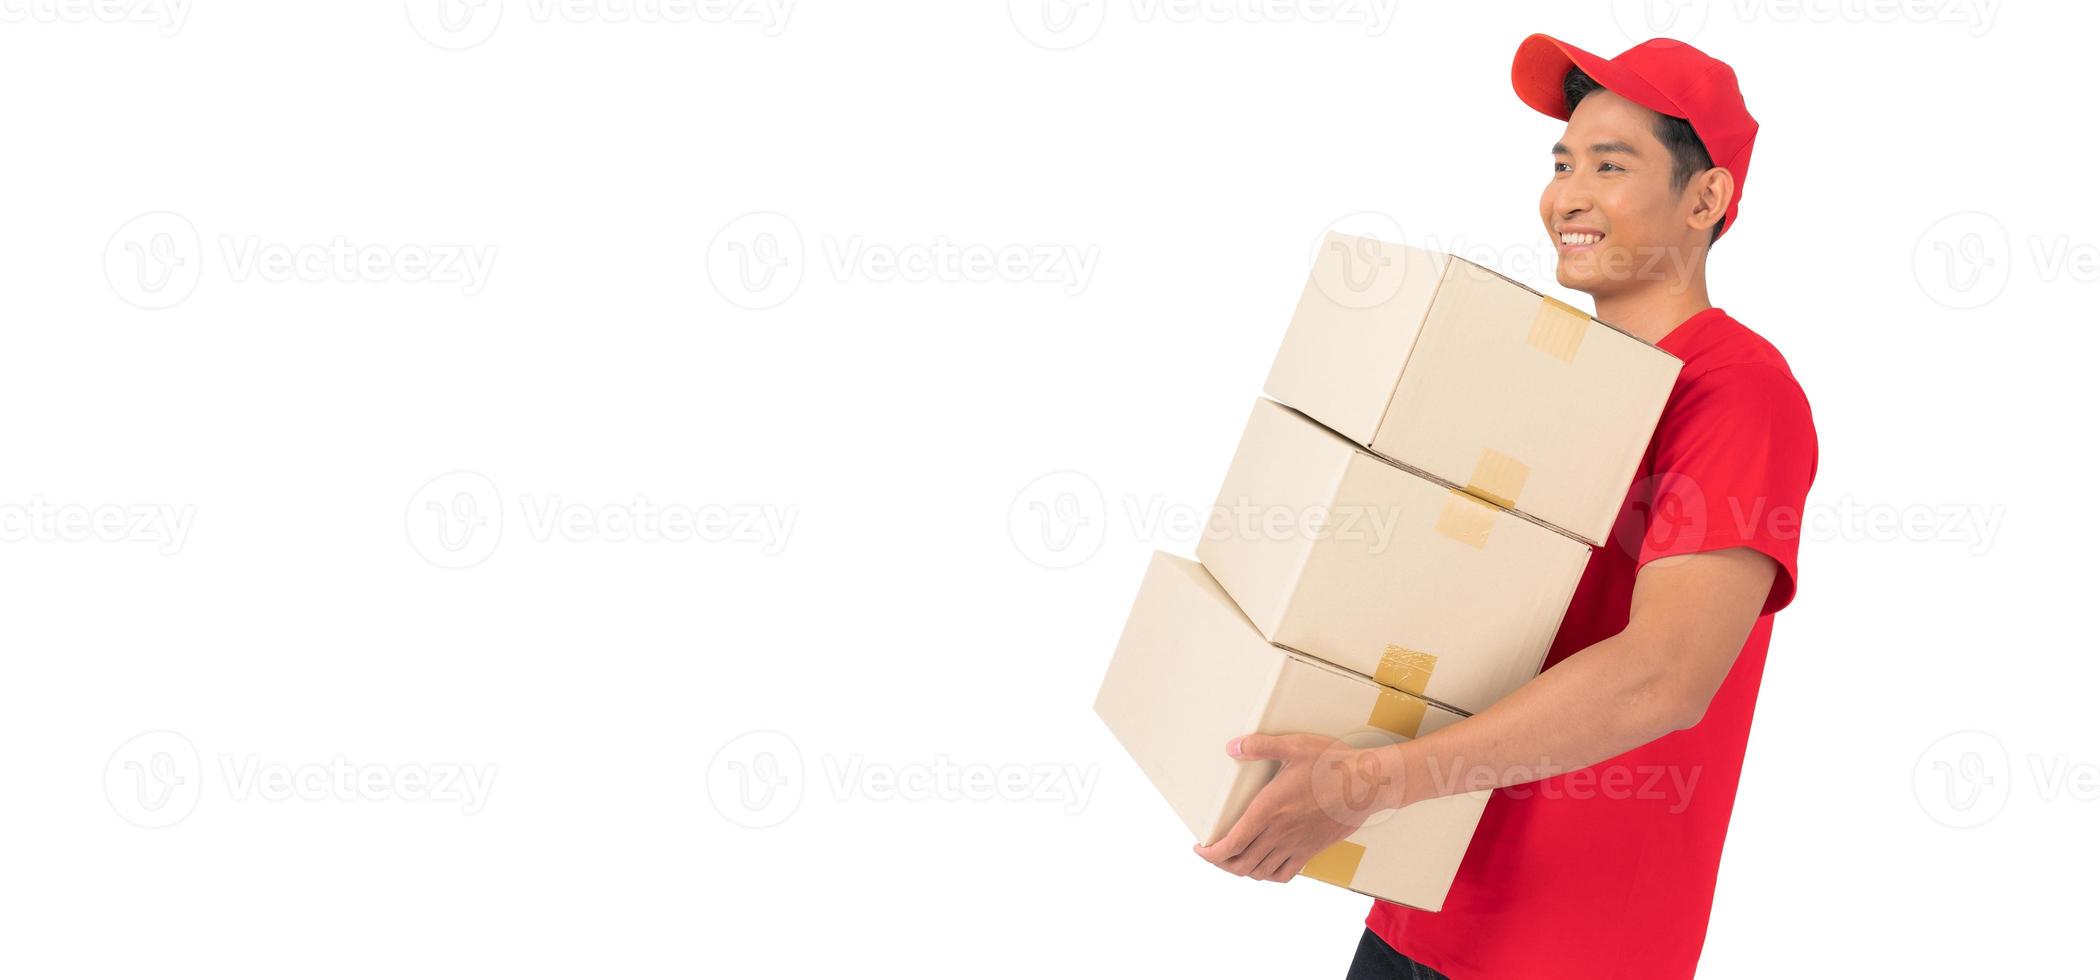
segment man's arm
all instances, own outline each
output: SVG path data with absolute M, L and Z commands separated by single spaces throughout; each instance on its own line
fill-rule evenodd
M 1481 713 L 1414 740 L 1371 749 L 1355 749 L 1325 737 L 1246 735 L 1227 746 L 1234 758 L 1278 760 L 1284 764 L 1226 836 L 1196 852 L 1229 872 L 1287 882 L 1318 852 L 1349 835 L 1375 812 L 1447 795 L 1522 783 L 1593 765 L 1699 721 L 1733 665 L 1767 599 L 1779 567 L 1773 559 L 1748 547 L 1652 560 L 1639 571 L 1624 631 L 1569 656 Z

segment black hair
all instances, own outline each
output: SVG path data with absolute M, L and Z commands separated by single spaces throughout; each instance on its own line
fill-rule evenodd
M 1688 120 L 1658 112 L 1654 133 L 1669 152 L 1673 162 L 1672 189 L 1681 192 L 1693 176 L 1714 166 L 1712 157 Z M 1596 91 L 1605 90 L 1603 86 L 1579 68 L 1570 67 L 1564 79 L 1563 88 L 1567 111 L 1571 114 L 1583 98 Z M 1714 227 L 1712 236 L 1717 237 L 1726 221 L 1725 215 Z

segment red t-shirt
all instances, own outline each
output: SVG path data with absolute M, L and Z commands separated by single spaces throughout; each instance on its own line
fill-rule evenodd
M 1717 308 L 1694 314 L 1660 342 L 1685 362 L 1608 544 L 1594 551 L 1545 663 L 1546 668 L 1626 627 L 1638 568 L 1656 558 L 1746 546 L 1770 556 L 1781 566 L 1761 615 L 1700 723 L 1587 768 L 1493 792 L 1441 913 L 1427 913 L 1379 901 L 1366 924 L 1396 950 L 1456 980 L 1657 980 L 1692 977 L 1703 944 L 1715 882 L 1773 622 L 1794 594 L 1801 511 L 1816 468 L 1817 446 L 1809 404 L 1778 350 Z

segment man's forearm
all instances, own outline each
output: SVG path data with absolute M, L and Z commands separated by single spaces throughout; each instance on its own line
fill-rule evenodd
M 1663 668 L 1666 639 L 1629 630 L 1573 654 L 1480 713 L 1422 737 L 1376 750 L 1387 780 L 1383 801 L 1392 808 L 1440 796 L 1522 783 L 1578 769 L 1621 754 L 1688 724 L 1688 698 Z

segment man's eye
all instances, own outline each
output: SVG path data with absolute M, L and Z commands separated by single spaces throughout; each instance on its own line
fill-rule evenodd
M 1608 161 L 1600 164 L 1600 170 L 1614 171 L 1622 171 L 1625 169 L 1614 163 Z
M 1554 165 L 1554 172 L 1558 173 L 1563 172 L 1568 172 L 1572 170 L 1571 165 L 1567 163 L 1556 161 Z

